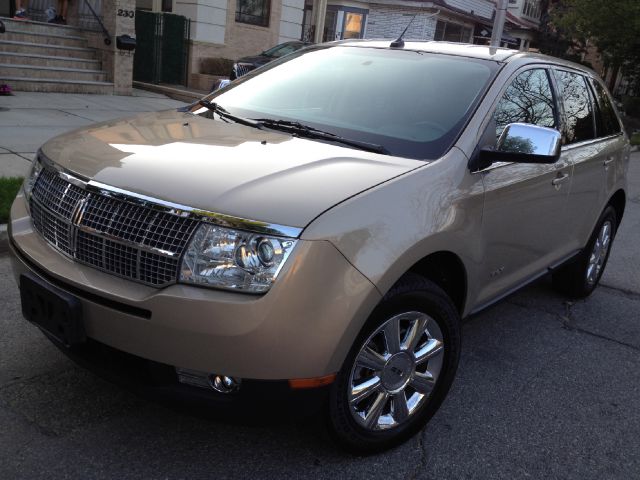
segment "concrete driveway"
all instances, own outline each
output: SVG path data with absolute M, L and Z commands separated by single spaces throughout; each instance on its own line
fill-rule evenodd
M 95 123 L 145 112 L 174 108 L 185 104 L 171 99 L 163 95 L 135 89 L 133 97 L 126 96 L 24 92 L 15 92 L 14 96 L 0 97 L 0 176 L 24 176 L 37 149 L 47 140 L 68 131 Z
M 98 478 L 117 479 L 346 478 L 427 478 L 530 478 L 621 479 L 640 478 L 640 228 L 640 153 L 632 157 L 632 194 L 600 288 L 588 300 L 572 303 L 554 293 L 545 279 L 465 322 L 463 352 L 457 379 L 445 403 L 422 434 L 393 451 L 371 457 L 355 457 L 341 453 L 314 427 L 292 422 L 258 426 L 207 420 L 144 401 L 76 367 L 21 317 L 18 292 L 10 271 L 8 257 L 0 253 L 0 479 Z

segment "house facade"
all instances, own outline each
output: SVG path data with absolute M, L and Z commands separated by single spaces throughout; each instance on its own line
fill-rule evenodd
M 191 20 L 189 63 L 189 72 L 199 73 L 199 63 L 202 58 L 224 58 L 233 59 L 247 55 L 256 54 L 279 43 L 300 39 L 302 35 L 304 0 L 136 0 L 136 9 L 157 12 L 171 13 L 184 16 Z
M 506 19 L 511 35 L 519 40 L 519 49 L 524 50 L 529 50 L 535 42 L 540 28 L 541 19 L 544 12 L 541 0 L 509 0 Z
M 412 40 L 438 40 L 475 43 L 488 43 L 496 7 L 495 0 L 379 0 L 367 1 L 345 0 L 136 0 L 136 9 L 179 14 L 191 19 L 190 71 L 197 72 L 199 59 L 210 57 L 235 58 L 258 53 L 276 44 L 291 40 L 303 40 L 317 42 L 356 38 L 396 38 L 410 22 L 405 38 Z M 528 49 L 540 21 L 540 0 L 510 0 L 507 23 L 503 37 L 503 45 L 513 48 Z
M 369 39 L 395 39 L 407 28 L 404 38 L 408 40 L 431 40 L 485 44 L 489 44 L 496 8 L 496 0 L 88 0 L 70 3 L 68 19 L 70 25 L 80 29 L 104 70 L 104 78 L 115 85 L 114 92 L 131 92 L 131 71 L 141 72 L 137 60 L 132 68 L 134 53 L 118 51 L 113 43 L 105 45 L 102 40 L 124 34 L 137 36 L 136 59 L 145 59 L 147 69 L 172 69 L 177 62 L 182 80 L 177 82 L 154 76 L 153 82 L 176 83 L 185 82 L 190 86 L 202 89 L 209 88 L 212 80 L 203 77 L 203 59 L 233 59 L 259 53 L 280 43 L 292 40 L 318 42 L 360 38 Z M 513 48 L 528 49 L 535 40 L 542 13 L 541 0 L 509 0 L 507 18 L 501 44 Z M 151 16 L 146 17 L 179 19 L 187 26 L 185 34 L 171 33 L 162 26 L 138 23 L 144 11 L 177 15 L 181 17 Z M 34 20 L 47 21 L 47 11 L 55 0 L 29 0 L 29 14 Z M 162 35 L 161 55 L 147 54 L 142 46 L 156 41 Z M 175 48 L 180 41 L 179 60 L 165 58 L 165 50 L 175 57 Z
M 190 72 L 199 72 L 198 62 L 203 58 L 218 57 L 231 59 L 258 53 L 281 42 L 300 39 L 311 42 L 318 42 L 357 38 L 372 39 L 395 39 L 409 26 L 404 38 L 411 40 L 432 40 L 489 44 L 496 7 L 496 0 L 375 0 L 371 1 L 353 0 L 137 0 L 136 8 L 175 13 L 191 18 Z M 505 29 L 501 44 L 511 48 L 528 49 L 535 37 L 540 22 L 541 0 L 510 0 Z
M 496 6 L 496 0 L 376 0 L 370 1 L 320 0 L 306 0 L 304 8 L 303 37 L 309 41 L 328 41 L 352 38 L 396 38 L 410 22 L 405 38 L 413 40 L 433 40 L 484 44 L 490 41 Z M 541 0 L 509 0 L 507 18 L 501 45 L 526 50 L 535 39 L 540 23 L 542 8 Z M 324 24 L 320 20 L 318 11 L 325 8 Z M 322 33 L 318 33 L 318 24 L 322 29 Z

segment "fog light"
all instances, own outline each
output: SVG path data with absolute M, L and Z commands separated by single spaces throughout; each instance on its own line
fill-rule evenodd
M 241 379 L 222 375 L 208 373 L 184 368 L 176 367 L 176 371 L 178 378 L 178 382 L 202 388 L 211 389 L 223 394 L 233 393 L 240 389 Z
M 221 375 L 209 374 L 209 383 L 212 388 L 220 393 L 224 393 L 224 394 L 236 392 L 240 387 L 241 380 L 232 377 Z

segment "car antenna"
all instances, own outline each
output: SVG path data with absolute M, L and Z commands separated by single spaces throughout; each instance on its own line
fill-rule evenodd
M 403 37 L 417 15 L 417 12 L 412 18 L 404 30 L 397 39 L 390 43 L 390 47 L 395 48 L 400 48 L 404 47 L 404 42 Z M 437 10 L 436 12 L 432 14 L 425 17 L 425 20 L 432 17 L 437 16 L 440 12 L 440 10 Z
M 402 37 L 404 36 L 412 22 L 416 18 L 417 14 L 414 14 L 414 15 L 408 24 L 398 38 L 392 42 L 391 41 L 390 47 L 396 48 L 400 48 L 404 47 L 404 41 Z

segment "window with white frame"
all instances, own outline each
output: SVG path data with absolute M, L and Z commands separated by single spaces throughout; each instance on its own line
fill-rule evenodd
M 535 19 L 539 19 L 541 15 L 541 9 L 540 0 L 525 0 L 523 8 L 523 15 Z

